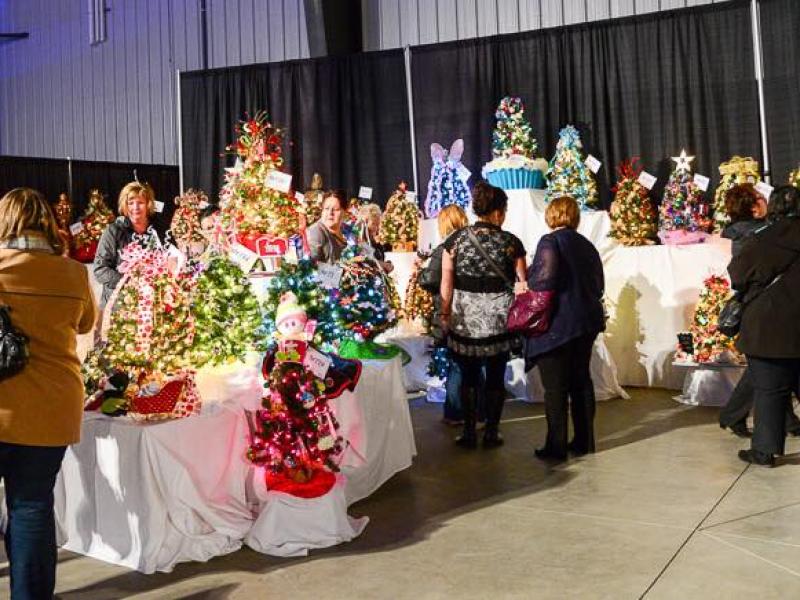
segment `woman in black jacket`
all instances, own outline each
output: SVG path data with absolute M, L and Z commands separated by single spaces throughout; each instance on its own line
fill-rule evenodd
M 542 459 L 565 460 L 568 450 L 578 455 L 594 452 L 595 445 L 593 425 L 595 410 L 594 389 L 590 374 L 590 361 L 595 337 L 606 328 L 603 305 L 604 277 L 602 262 L 596 248 L 583 236 L 577 232 L 580 216 L 579 207 L 573 198 L 565 196 L 550 201 L 545 214 L 546 222 L 553 231 L 541 238 L 528 277 L 528 286 L 550 309 L 550 326 L 544 334 L 526 339 L 526 370 L 538 365 L 545 390 L 545 408 L 547 423 L 547 438 L 544 446 L 536 450 L 535 455 Z M 568 444 L 568 407 L 571 413 L 574 432 L 573 440 Z
M 745 306 L 743 313 L 737 348 L 746 355 L 755 390 L 755 426 L 750 450 L 741 450 L 738 455 L 743 461 L 761 465 L 774 466 L 774 455 L 784 453 L 786 406 L 800 378 L 800 191 L 790 186 L 785 186 L 774 191 L 769 207 L 769 215 L 784 215 L 755 236 L 731 262 L 728 268 L 733 288 L 742 295 Z

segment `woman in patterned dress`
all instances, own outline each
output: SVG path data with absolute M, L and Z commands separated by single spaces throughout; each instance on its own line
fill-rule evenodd
M 442 301 L 440 320 L 443 331 L 447 334 L 447 342 L 463 374 L 461 399 L 464 419 L 464 432 L 455 442 L 464 448 L 477 447 L 476 422 L 476 400 L 481 381 L 481 369 L 485 368 L 486 423 L 483 439 L 484 448 L 496 447 L 504 443 L 498 429 L 505 397 L 504 374 L 510 352 L 520 342 L 506 328 L 507 315 L 514 296 L 515 281 L 526 282 L 525 250 L 521 241 L 514 235 L 501 229 L 506 213 L 508 198 L 504 191 L 485 182 L 479 182 L 472 191 L 472 208 L 478 219 L 476 223 L 452 235 L 444 244 L 441 291 Z

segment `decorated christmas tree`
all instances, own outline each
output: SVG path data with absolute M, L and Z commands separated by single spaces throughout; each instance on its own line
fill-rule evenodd
M 303 202 L 302 211 L 305 215 L 306 219 L 306 225 L 309 226 L 318 221 L 321 215 L 324 192 L 322 176 L 318 173 L 314 173 L 312 177 L 311 185 L 310 189 L 305 192 L 303 196 Z
M 394 326 L 398 321 L 397 307 L 399 298 L 391 280 L 375 261 L 359 253 L 359 247 L 351 244 L 343 253 L 341 258 L 342 272 L 338 293 L 335 294 L 342 313 L 342 320 L 348 336 L 358 341 L 370 340 L 380 333 Z
M 637 164 L 639 160 L 635 158 L 621 162 L 617 169 L 619 180 L 612 190 L 615 196 L 609 211 L 611 222 L 610 236 L 618 240 L 626 246 L 639 246 L 653 243 L 657 235 L 657 227 L 658 217 L 657 212 L 650 198 L 648 189 L 638 181 L 642 168 Z
M 790 173 L 788 183 L 793 186 L 800 189 L 800 165 L 798 168 Z
M 730 284 L 726 278 L 714 275 L 706 279 L 693 315 L 690 331 L 692 335 L 694 354 L 693 359 L 698 363 L 719 362 L 728 362 L 737 358 L 737 353 L 734 346 L 735 340 L 721 333 L 717 327 L 720 312 L 731 295 Z
M 546 195 L 547 201 L 564 195 L 573 197 L 582 209 L 594 207 L 598 200 L 597 187 L 592 173 L 584 163 L 581 153 L 582 145 L 578 131 L 574 126 L 568 125 L 560 131 L 555 154 L 549 165 L 547 176 L 548 183 Z
M 381 242 L 392 246 L 395 251 L 413 251 L 416 247 L 418 235 L 420 212 L 416 202 L 407 199 L 407 185 L 402 181 L 388 201 L 380 224 L 379 237 Z
M 283 164 L 281 145 L 282 141 L 282 131 L 271 124 L 264 112 L 259 112 L 254 117 L 239 124 L 236 129 L 238 141 L 227 149 L 237 156 L 235 167 L 226 169 L 225 184 L 220 192 L 220 204 L 223 224 L 229 232 L 235 234 L 240 242 L 254 250 L 255 240 L 262 236 L 288 238 L 299 230 L 300 205 L 295 197 L 268 186 L 268 178 L 272 171 L 278 172 Z
M 209 205 L 208 198 L 204 192 L 190 189 L 183 195 L 175 198 L 176 209 L 172 219 L 170 228 L 171 236 L 177 247 L 185 254 L 192 257 L 199 256 L 205 249 L 207 240 L 203 233 L 200 221 L 200 212 Z
M 506 96 L 501 100 L 495 112 L 496 126 L 492 135 L 492 160 L 483 167 L 482 174 L 491 184 L 506 189 L 522 189 L 543 187 L 543 172 L 547 167 L 547 163 L 542 159 L 535 159 L 537 145 L 521 99 L 517 97 Z
M 681 150 L 681 156 L 671 158 L 676 164 L 665 188 L 662 202 L 660 207 L 659 228 L 659 235 L 664 243 L 671 244 L 683 244 L 703 241 L 713 225 L 709 213 L 709 208 L 702 191 L 694 181 L 691 171 L 691 162 L 694 156 L 687 156 L 685 150 Z
M 761 181 L 758 162 L 750 157 L 733 156 L 729 161 L 722 163 L 719 167 L 721 179 L 714 196 L 714 233 L 720 233 L 730 221 L 726 209 L 725 202 L 726 192 L 736 185 L 747 183 L 755 184 Z
M 431 293 L 419 286 L 418 281 L 420 269 L 415 269 L 410 278 L 406 291 L 406 295 L 404 309 L 404 317 L 410 320 L 420 319 L 427 330 L 433 315 L 434 310 L 433 297 Z
M 99 240 L 104 230 L 115 219 L 114 214 L 107 206 L 102 195 L 99 190 L 93 189 L 90 193 L 87 209 L 80 220 L 82 227 L 75 235 L 73 241 L 72 257 L 81 262 L 93 262 Z
M 191 362 L 196 369 L 208 364 L 216 365 L 236 359 L 243 359 L 248 351 L 254 349 L 262 322 L 261 308 L 243 271 L 239 267 L 222 256 L 216 256 L 211 259 L 197 279 L 193 294 L 192 310 L 195 331 L 191 352 Z
M 470 173 L 461 163 L 461 157 L 463 153 L 463 140 L 459 139 L 452 144 L 449 152 L 437 143 L 432 144 L 431 149 L 432 167 L 425 204 L 425 213 L 428 218 L 435 218 L 443 208 L 452 204 L 456 204 L 465 210 L 471 200 L 467 182 Z

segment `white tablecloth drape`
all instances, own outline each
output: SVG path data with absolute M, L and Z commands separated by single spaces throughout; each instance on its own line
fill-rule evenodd
M 725 274 L 730 257 L 730 242 L 718 238 L 711 238 L 712 242 L 685 246 L 615 247 L 604 258 L 607 304 L 610 317 L 606 334 L 606 342 L 617 366 L 620 384 L 625 385 L 681 389 L 686 371 L 672 365 L 679 331 L 687 331 L 705 279 L 712 274 Z
M 204 561 L 239 549 L 245 537 L 254 548 L 280 556 L 301 554 L 310 549 L 350 540 L 362 531 L 367 520 L 348 518 L 346 507 L 372 493 L 394 474 L 410 466 L 416 451 L 411 420 L 402 380 L 400 358 L 389 361 L 365 361 L 359 386 L 332 402 L 343 435 L 349 444 L 342 457 L 340 481 L 329 495 L 311 502 L 266 491 L 262 470 L 247 463 L 248 431 L 243 409 L 258 407 L 263 387 L 256 367 L 240 365 L 199 373 L 198 388 L 207 401 L 203 414 L 180 420 L 142 424 L 92 413 L 85 415 L 81 442 L 68 450 L 55 490 L 59 542 L 69 550 L 147 573 L 170 570 L 181 561 Z M 209 402 L 225 398 L 225 403 Z
M 676 368 L 686 371 L 682 392 L 673 398 L 680 403 L 695 406 L 711 406 L 720 407 L 726 404 L 744 372 L 745 366 L 735 365 L 706 365 L 684 366 L 676 365 Z

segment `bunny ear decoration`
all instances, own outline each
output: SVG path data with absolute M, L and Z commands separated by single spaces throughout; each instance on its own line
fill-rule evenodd
M 449 159 L 454 162 L 460 161 L 462 157 L 464 149 L 464 144 L 463 139 L 456 139 L 453 143 L 450 149 L 449 155 Z
M 434 162 L 444 162 L 446 155 L 446 151 L 441 145 L 437 143 L 433 143 L 431 146 L 431 157 Z

